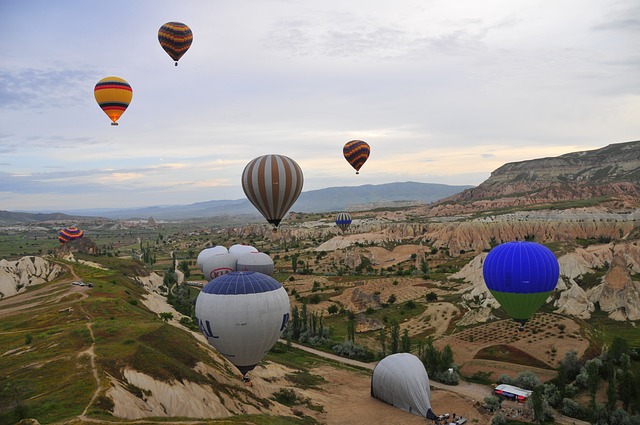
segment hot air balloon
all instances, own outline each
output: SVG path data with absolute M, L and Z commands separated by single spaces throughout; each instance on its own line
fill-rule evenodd
M 348 229 L 352 221 L 351 217 L 349 213 L 339 213 L 336 218 L 335 224 L 344 232 Z
M 161 26 L 158 32 L 158 39 L 161 46 L 175 62 L 175 66 L 177 66 L 179 60 L 187 51 L 191 45 L 193 40 L 192 30 L 185 24 L 178 22 L 168 22 Z
M 70 227 L 63 229 L 58 233 L 58 239 L 62 245 L 63 244 L 72 240 L 78 239 L 84 237 L 84 232 L 76 227 Z
M 228 253 L 221 253 L 205 257 L 202 262 L 202 271 L 205 279 L 210 280 L 236 270 L 237 257 Z
M 351 165 L 356 171 L 356 174 L 359 174 L 359 170 L 367 160 L 369 156 L 370 152 L 370 146 L 366 142 L 359 140 L 353 140 L 346 143 L 343 148 L 343 154 L 345 158 Z
M 428 374 L 422 361 L 414 355 L 409 353 L 396 353 L 388 356 L 381 360 L 373 370 L 371 382 L 371 396 L 393 406 L 422 417 L 433 420 L 438 418 L 431 409 L 430 398 L 430 387 Z
M 247 253 L 259 253 L 258 249 L 250 245 L 240 244 L 235 244 L 229 247 L 229 253 L 233 255 L 237 258 L 241 255 Z
M 228 249 L 223 246 L 213 246 L 215 247 L 204 248 L 199 254 L 197 258 L 196 263 L 198 267 L 201 271 L 204 270 L 202 266 L 206 258 L 211 257 L 215 255 L 222 254 L 228 254 Z
M 200 329 L 210 344 L 232 363 L 244 376 L 256 366 L 273 346 L 284 331 L 290 316 L 290 305 L 287 293 L 283 286 L 274 278 L 258 272 L 232 272 L 212 280 L 206 285 L 196 299 L 195 313 Z
M 273 275 L 275 269 L 274 262 L 268 254 L 261 252 L 251 252 L 247 253 L 241 254 L 237 257 L 236 271 L 256 271 L 271 276 Z
M 277 227 L 282 219 L 300 195 L 304 182 L 302 170 L 294 160 L 282 155 L 271 154 L 258 157 L 248 163 L 242 173 L 242 186 L 245 194 L 249 200 L 265 218 L 268 222 Z
M 111 125 L 116 126 L 118 120 L 128 107 L 132 99 L 132 87 L 123 79 L 118 77 L 112 76 L 101 79 L 96 85 L 94 89 L 94 95 L 96 100 L 100 107 L 112 121 Z
M 483 269 L 484 280 L 489 290 L 502 307 L 514 320 L 523 324 L 538 310 L 556 287 L 559 277 L 559 264 L 553 252 L 544 246 L 535 242 L 519 241 L 514 241 L 501 244 L 493 248 L 484 260 Z

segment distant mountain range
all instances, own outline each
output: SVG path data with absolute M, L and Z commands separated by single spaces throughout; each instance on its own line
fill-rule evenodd
M 621 209 L 637 209 L 640 197 L 640 141 L 613 144 L 595 150 L 570 153 L 556 157 L 542 158 L 505 164 L 492 172 L 491 177 L 476 187 L 412 182 L 405 182 L 349 187 L 335 187 L 303 192 L 290 211 L 307 213 L 370 210 L 383 207 L 397 207 L 429 204 L 431 216 L 465 214 L 509 208 L 526 208 L 536 205 L 548 205 L 565 202 L 615 203 Z M 261 217 L 253 205 L 246 199 L 233 200 L 216 200 L 176 206 L 155 206 L 133 209 L 93 209 L 62 211 L 68 215 L 0 211 L 0 224 L 8 224 L 43 221 L 81 220 L 90 217 L 103 217 L 109 219 L 141 219 L 180 220 L 215 217 L 231 216 L 251 220 Z
M 352 187 L 335 187 L 303 192 L 293 206 L 290 211 L 307 213 L 321 212 L 369 210 L 381 207 L 416 205 L 424 203 L 429 204 L 474 186 L 466 185 L 453 186 L 451 185 L 413 182 L 399 182 L 376 185 L 367 185 Z M 237 200 L 213 200 L 186 205 L 170 206 L 155 206 L 132 209 L 95 209 L 73 210 L 52 214 L 0 211 L 0 224 L 9 224 L 29 222 L 45 221 L 92 217 L 102 217 L 110 219 L 147 219 L 151 217 L 162 220 L 179 220 L 230 215 L 236 216 L 245 215 L 258 218 L 259 214 L 253 205 L 246 199 Z

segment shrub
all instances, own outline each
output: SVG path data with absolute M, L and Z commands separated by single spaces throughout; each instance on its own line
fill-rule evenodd
M 282 388 L 277 392 L 272 395 L 274 395 L 273 399 L 279 403 L 290 407 L 298 403 L 298 398 L 296 394 L 293 389 L 289 388 Z
M 505 425 L 507 424 L 507 420 L 503 414 L 504 413 L 500 412 L 492 419 L 491 425 Z
M 529 371 L 526 371 L 519 373 L 515 379 L 515 385 L 521 388 L 526 389 L 532 390 L 539 386 L 540 382 L 537 376 L 533 372 Z
M 499 397 L 495 396 L 489 396 L 484 398 L 484 407 L 491 412 L 496 411 L 501 408 L 501 400 Z
M 563 414 L 574 418 L 579 418 L 583 416 L 583 410 L 579 403 L 570 398 L 564 398 L 562 402 L 561 411 Z

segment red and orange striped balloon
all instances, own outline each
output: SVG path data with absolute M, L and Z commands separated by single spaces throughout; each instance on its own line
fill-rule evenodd
M 168 22 L 161 26 L 158 32 L 158 39 L 161 46 L 166 52 L 175 62 L 176 67 L 178 64 L 178 60 L 185 54 L 192 44 L 193 36 L 191 29 L 185 24 L 178 22 Z
M 61 244 L 77 239 L 82 238 L 84 234 L 83 231 L 75 227 L 70 227 L 60 231 L 58 235 L 58 239 Z
M 128 82 L 121 78 L 112 76 L 101 79 L 94 88 L 94 95 L 96 100 L 100 107 L 112 121 L 111 125 L 118 125 L 117 121 L 125 111 L 129 105 L 132 99 L 132 89 Z
M 343 148 L 343 154 L 345 158 L 351 165 L 356 171 L 356 174 L 359 174 L 359 169 L 361 168 L 368 158 L 370 153 L 370 146 L 366 142 L 359 140 L 353 140 L 346 143 Z
M 270 223 L 277 227 L 281 221 L 300 195 L 304 181 L 302 170 L 294 160 L 282 155 L 272 154 L 255 158 L 247 164 L 242 174 L 242 187 L 248 199 L 266 219 Z

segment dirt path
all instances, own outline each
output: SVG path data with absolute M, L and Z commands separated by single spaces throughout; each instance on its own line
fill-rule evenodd
M 96 382 L 96 389 L 93 394 L 92 397 L 80 416 L 78 417 L 81 419 L 86 419 L 85 415 L 90 407 L 94 403 L 100 392 L 100 381 L 97 368 L 96 367 L 94 346 L 95 348 L 95 337 L 92 328 L 92 322 L 86 324 L 91 336 L 92 342 L 91 346 L 85 351 L 80 353 L 79 356 L 85 355 L 89 356 L 93 375 Z

